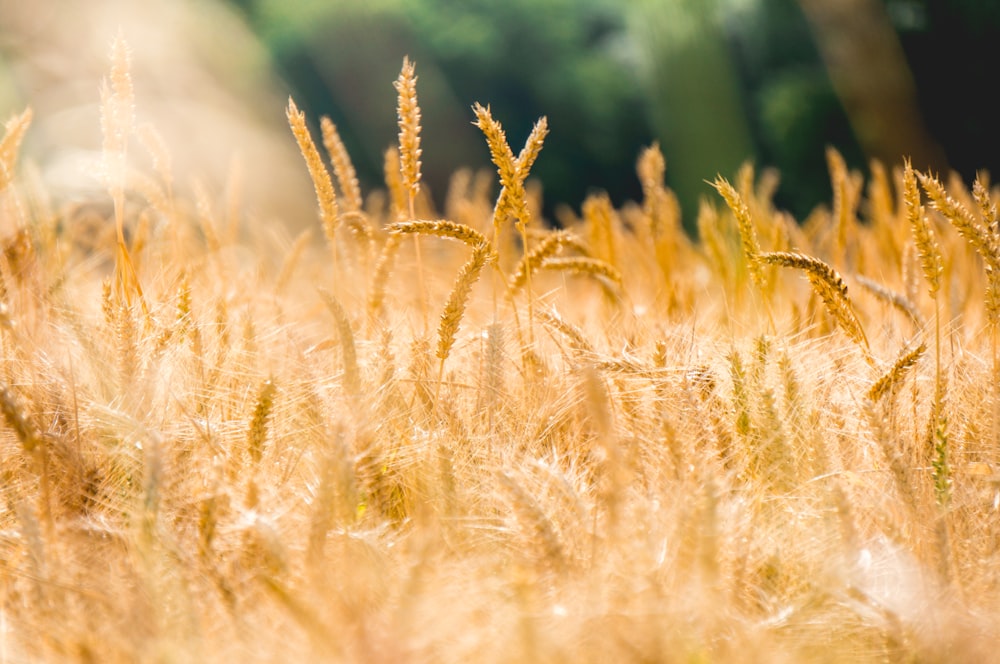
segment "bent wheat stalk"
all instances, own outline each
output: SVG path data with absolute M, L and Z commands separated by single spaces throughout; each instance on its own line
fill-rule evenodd
M 760 254 L 759 261 L 764 264 L 777 265 L 802 270 L 806 275 L 815 292 L 823 301 L 828 311 L 851 340 L 860 346 L 864 353 L 865 358 L 870 364 L 874 363 L 868 340 L 849 297 L 847 286 L 838 272 L 825 262 L 817 258 L 803 254 L 788 252 L 769 252 Z
M 483 234 L 467 225 L 445 220 L 415 220 L 404 222 L 397 222 L 387 227 L 388 232 L 396 234 L 410 234 L 431 235 L 458 240 L 474 248 L 489 242 Z
M 478 281 L 482 269 L 489 263 L 495 260 L 496 256 L 486 242 L 475 248 L 471 257 L 462 267 L 457 278 L 441 315 L 438 331 L 438 343 L 437 356 L 440 361 L 439 371 L 438 390 L 443 379 L 444 364 L 451 352 L 473 285 Z

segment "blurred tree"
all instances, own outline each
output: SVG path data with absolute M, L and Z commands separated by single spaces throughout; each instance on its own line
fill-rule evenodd
M 637 78 L 627 59 L 628 42 L 622 12 L 615 0 L 508 0 L 502 4 L 489 0 L 381 0 L 363 3 L 345 1 L 287 3 L 277 0 L 242 0 L 242 5 L 275 54 L 279 67 L 313 117 L 326 113 L 344 129 L 348 146 L 364 181 L 370 186 L 381 182 L 381 151 L 394 141 L 395 130 L 393 81 L 405 54 L 416 61 L 425 140 L 424 177 L 439 200 L 451 171 L 462 165 L 489 167 L 488 151 L 480 133 L 472 125 L 471 103 L 491 104 L 516 151 L 539 116 L 547 115 L 552 130 L 533 172 L 544 184 L 547 202 L 579 203 L 590 189 L 600 187 L 618 201 L 640 195 L 632 166 L 641 146 L 652 140 Z
M 677 190 L 690 228 L 699 196 L 710 195 L 705 181 L 720 173 L 730 176 L 745 158 L 780 169 L 782 180 L 776 201 L 800 218 L 831 195 L 824 154 L 826 145 L 837 146 L 851 167 L 865 170 L 872 156 L 895 162 L 906 153 L 925 165 L 944 169 L 950 163 L 969 179 L 977 166 L 1000 171 L 1000 132 L 995 131 L 981 64 L 991 61 L 1000 27 L 1000 2 L 969 0 L 663 0 L 477 0 L 233 0 L 244 8 L 312 118 L 328 113 L 340 126 L 367 187 L 380 184 L 382 150 L 393 142 L 396 133 L 392 85 L 405 54 L 416 60 L 425 136 L 424 177 L 439 201 L 450 173 L 460 165 L 489 167 L 488 154 L 468 107 L 476 101 L 492 105 L 516 150 L 538 116 L 548 115 L 552 132 L 533 172 L 544 183 L 547 205 L 566 202 L 577 207 L 590 189 L 605 188 L 616 203 L 640 195 L 633 166 L 640 147 L 659 139 L 668 160 L 667 182 Z

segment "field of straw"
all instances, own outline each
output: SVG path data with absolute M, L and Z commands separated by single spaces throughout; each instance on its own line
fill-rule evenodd
M 772 205 L 778 174 L 744 167 L 732 181 L 719 177 L 697 216 L 698 241 L 685 234 L 657 145 L 646 148 L 636 163 L 644 199 L 616 210 L 605 195 L 593 195 L 555 231 L 540 220 L 539 187 L 529 177 L 549 127 L 541 118 L 523 147 L 506 142 L 500 109 L 470 108 L 497 173 L 455 172 L 442 210 L 434 210 L 421 182 L 421 122 L 415 65 L 405 60 L 397 82 L 399 143 L 385 153 L 385 191 L 362 192 L 335 125 L 287 106 L 288 141 L 297 143 L 317 192 L 318 216 L 298 239 L 245 223 L 237 193 L 176 197 L 169 148 L 142 119 L 125 44 L 118 40 L 101 90 L 104 193 L 87 208 L 54 209 L 33 170 L 18 165 L 19 145 L 32 130 L 30 109 L 8 120 L 0 150 L 0 662 L 987 662 L 1000 639 L 1000 198 L 984 173 L 973 184 L 912 168 L 874 165 L 868 183 L 828 152 L 834 200 L 800 221 Z

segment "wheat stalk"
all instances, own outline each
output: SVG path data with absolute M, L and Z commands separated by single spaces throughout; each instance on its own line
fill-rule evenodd
M 762 263 L 798 269 L 804 271 L 814 291 L 823 301 L 828 311 L 838 323 L 851 340 L 860 345 L 865 354 L 866 360 L 873 362 L 868 341 L 849 296 L 847 286 L 838 272 L 820 259 L 803 254 L 787 252 L 769 252 L 759 255 L 758 259 Z

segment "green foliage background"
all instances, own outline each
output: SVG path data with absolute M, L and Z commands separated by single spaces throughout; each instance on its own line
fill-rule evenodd
M 538 116 L 548 115 L 552 132 L 534 174 L 544 183 L 548 215 L 557 202 L 577 206 L 591 189 L 605 189 L 616 203 L 639 196 L 632 165 L 641 147 L 658 139 L 668 159 L 668 183 L 678 192 L 690 229 L 698 198 L 709 194 L 705 181 L 718 173 L 730 176 L 744 159 L 779 168 L 783 179 L 776 200 L 800 218 L 831 195 L 824 158 L 824 146 L 837 146 L 852 167 L 867 170 L 867 162 L 831 84 L 797 0 L 513 0 L 421 0 L 327 1 L 235 0 L 270 48 L 280 69 L 312 117 L 326 113 L 338 123 L 363 180 L 371 186 L 380 182 L 382 149 L 392 143 L 396 124 L 381 109 L 391 106 L 395 91 L 383 82 L 393 78 L 405 54 L 417 61 L 427 144 L 435 146 L 424 154 L 425 178 L 439 201 L 455 165 L 488 166 L 487 151 L 470 123 L 472 102 L 490 103 L 514 145 L 520 145 Z M 984 140 L 995 143 L 987 108 L 949 105 L 939 93 L 943 77 L 970 84 L 1000 27 L 1000 5 L 959 0 L 883 0 L 918 84 L 921 109 L 935 138 L 945 145 L 951 165 L 968 178 L 999 150 L 982 149 Z

